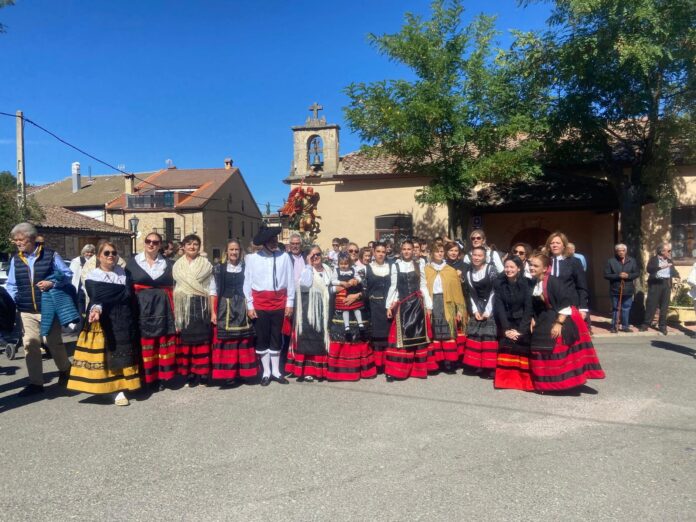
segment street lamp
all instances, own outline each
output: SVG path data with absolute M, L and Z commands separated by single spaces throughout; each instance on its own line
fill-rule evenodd
M 137 229 L 140 220 L 134 215 L 129 220 L 130 229 L 132 234 L 132 254 L 135 255 L 136 251 L 136 245 Z

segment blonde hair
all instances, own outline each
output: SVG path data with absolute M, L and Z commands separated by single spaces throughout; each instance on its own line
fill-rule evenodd
M 566 258 L 569 254 L 568 249 L 569 241 L 567 237 L 563 232 L 559 231 L 555 231 L 549 235 L 546 241 L 544 248 L 547 255 L 551 253 L 550 245 L 551 241 L 555 238 L 559 238 L 564 246 L 562 254 Z
M 228 262 L 227 255 L 227 251 L 230 245 L 234 243 L 239 247 L 240 251 L 240 257 L 238 263 L 242 263 L 244 259 L 245 253 L 239 240 L 232 239 L 227 241 L 225 252 L 221 258 L 221 264 L 225 264 Z

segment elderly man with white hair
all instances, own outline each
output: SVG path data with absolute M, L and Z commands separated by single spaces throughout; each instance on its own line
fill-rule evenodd
M 36 242 L 37 229 L 31 223 L 20 223 L 12 229 L 10 235 L 18 251 L 11 259 L 6 288 L 16 305 L 21 317 L 23 328 L 23 343 L 30 384 L 19 393 L 22 398 L 44 392 L 44 385 L 41 348 L 41 292 L 47 291 L 54 287 L 63 287 L 71 284 L 73 274 L 58 253 Z M 47 337 L 47 345 L 60 372 L 59 384 L 66 384 L 71 366 L 62 340 L 60 324 L 55 319 Z
M 82 269 L 86 262 L 94 256 L 96 252 L 96 247 L 92 244 L 85 244 L 81 251 L 81 255 L 76 257 L 71 260 L 69 267 L 73 274 L 72 283 L 77 293 L 78 299 L 78 308 L 81 314 L 85 314 L 86 304 L 85 294 L 82 289 L 83 287 L 81 275 Z
M 615 256 L 607 261 L 604 272 L 604 278 L 609 281 L 612 306 L 612 314 L 611 333 L 617 333 L 620 326 L 621 332 L 631 332 L 629 324 L 629 316 L 634 297 L 634 282 L 640 275 L 639 267 L 635 259 L 627 255 L 627 248 L 625 244 L 619 243 L 614 246 Z
M 666 321 L 672 286 L 673 279 L 680 277 L 672 261 L 672 251 L 671 244 L 664 243 L 656 248 L 656 255 L 650 258 L 647 264 L 646 270 L 648 273 L 648 294 L 646 304 L 646 313 L 643 324 L 639 331 L 647 331 L 651 324 L 658 307 L 660 311 L 658 322 L 658 329 L 663 335 L 667 335 L 667 330 Z

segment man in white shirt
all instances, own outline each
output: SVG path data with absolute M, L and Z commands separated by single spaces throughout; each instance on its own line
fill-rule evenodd
M 282 344 L 282 332 L 284 320 L 291 317 L 294 309 L 295 285 L 293 266 L 289 256 L 279 251 L 277 238 L 280 228 L 275 228 L 262 228 L 253 239 L 254 244 L 264 246 L 259 252 L 246 256 L 245 265 L 244 293 L 246 298 L 249 318 L 254 321 L 257 336 L 256 351 L 260 357 L 263 369 L 261 385 L 266 387 L 272 379 L 281 384 L 289 384 L 280 371 L 280 356 Z

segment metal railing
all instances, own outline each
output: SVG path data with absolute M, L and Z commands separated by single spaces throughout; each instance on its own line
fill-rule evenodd
M 127 208 L 132 209 L 145 209 L 168 208 L 173 208 L 175 204 L 174 192 L 146 195 L 127 195 Z
M 154 228 L 153 230 L 158 233 L 162 236 L 163 240 L 168 241 L 181 241 L 181 230 L 179 227 L 175 227 L 175 228 L 167 230 L 166 228 Z

